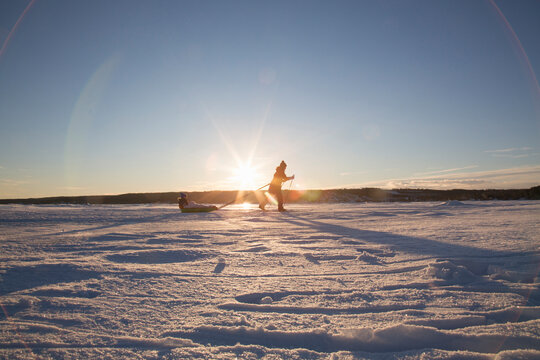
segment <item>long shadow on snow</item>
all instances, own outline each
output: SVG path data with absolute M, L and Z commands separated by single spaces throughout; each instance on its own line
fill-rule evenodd
M 330 233 L 344 237 L 353 238 L 364 243 L 381 244 L 388 246 L 392 251 L 422 255 L 431 255 L 440 260 L 449 260 L 457 265 L 461 265 L 478 277 L 486 274 L 490 263 L 501 261 L 506 264 L 505 258 L 511 258 L 510 262 L 515 261 L 516 257 L 523 257 L 531 263 L 539 264 L 540 260 L 537 252 L 504 251 L 491 249 L 483 249 L 470 246 L 451 243 L 446 243 L 430 239 L 376 231 L 355 229 L 348 227 L 305 218 L 289 213 L 280 220 L 299 226 L 307 227 L 319 232 Z M 524 297 L 526 305 L 537 305 L 540 301 L 540 290 L 536 288 L 524 291 L 512 288 L 499 281 L 494 281 L 479 277 L 477 281 L 471 280 L 462 283 L 451 281 L 440 282 L 447 285 L 459 285 L 466 289 L 473 289 L 477 291 L 483 291 L 507 293 L 516 293 Z
M 7 269 L 5 272 L 0 274 L 1 281 L 0 284 L 0 296 L 14 292 L 41 286 L 67 282 L 76 282 L 100 277 L 101 273 L 94 271 L 84 269 L 72 264 L 41 264 L 30 266 L 18 266 Z
M 429 254 L 439 258 L 460 257 L 470 257 L 489 258 L 517 256 L 526 255 L 522 252 L 503 251 L 490 249 L 483 249 L 470 246 L 450 243 L 446 243 L 435 240 L 424 238 L 408 236 L 380 231 L 362 230 L 305 218 L 288 212 L 281 220 L 299 226 L 308 227 L 316 231 L 324 233 L 331 233 L 343 237 L 353 238 L 362 242 L 388 246 L 392 251 L 424 255 Z
M 158 222 L 170 220 L 181 220 L 184 218 L 192 220 L 196 217 L 201 218 L 205 217 L 209 219 L 215 219 L 220 217 L 220 214 L 208 213 L 201 213 L 185 214 L 178 212 L 170 212 L 172 213 L 162 214 L 154 216 L 127 219 L 113 223 L 108 224 L 99 226 L 73 230 L 62 232 L 51 233 L 49 234 L 44 234 L 48 236 L 64 235 L 75 234 L 90 231 L 100 230 L 112 228 L 120 226 L 147 223 L 154 222 Z

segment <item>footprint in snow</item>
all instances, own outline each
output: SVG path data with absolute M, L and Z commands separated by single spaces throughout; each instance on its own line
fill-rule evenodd
M 222 272 L 226 266 L 227 265 L 224 260 L 220 259 L 218 263 L 213 271 L 213 273 L 214 273 L 218 274 Z
M 304 254 L 304 256 L 308 261 L 318 265 L 320 265 L 320 263 L 316 257 L 311 254 L 307 253 L 309 254 Z

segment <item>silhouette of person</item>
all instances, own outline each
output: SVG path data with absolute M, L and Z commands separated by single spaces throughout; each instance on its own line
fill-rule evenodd
M 283 183 L 287 181 L 295 178 L 295 176 L 287 177 L 285 173 L 285 168 L 286 170 L 287 165 L 283 160 L 277 168 L 269 187 L 268 192 L 274 196 L 275 196 L 278 202 L 278 211 L 282 212 L 283 211 L 287 211 L 283 207 L 283 197 L 281 188 Z M 265 207 L 268 201 L 267 201 L 266 196 L 260 204 L 259 203 L 259 207 L 261 210 L 265 210 Z
M 180 196 L 176 199 L 178 199 L 178 204 L 180 209 L 182 209 L 187 206 L 188 206 L 189 202 L 187 199 L 187 194 L 185 193 L 180 193 Z

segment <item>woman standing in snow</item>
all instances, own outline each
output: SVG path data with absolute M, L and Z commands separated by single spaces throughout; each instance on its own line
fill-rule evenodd
M 276 197 L 278 202 L 278 211 L 282 212 L 286 211 L 283 207 L 283 197 L 281 189 L 283 183 L 289 180 L 293 180 L 296 176 L 287 177 L 285 173 L 285 168 L 286 170 L 287 165 L 283 160 L 277 168 L 269 187 L 268 192 Z M 267 203 L 266 197 L 260 204 L 259 207 L 264 210 Z

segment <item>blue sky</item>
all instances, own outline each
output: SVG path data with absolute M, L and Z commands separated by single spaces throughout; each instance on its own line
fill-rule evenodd
M 138 192 L 252 188 L 267 184 L 281 159 L 289 164 L 287 172 L 296 175 L 294 188 L 334 188 L 344 187 L 515 188 L 540 185 L 540 95 L 536 76 L 540 71 L 540 2 L 534 0 L 392 1 L 74 1 L 11 0 L 0 4 L 0 198 Z

